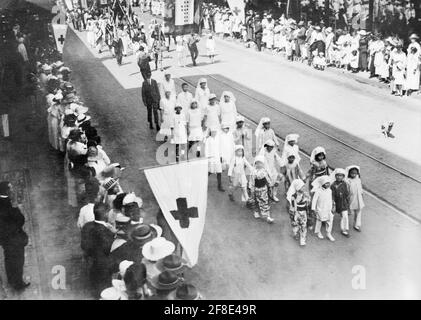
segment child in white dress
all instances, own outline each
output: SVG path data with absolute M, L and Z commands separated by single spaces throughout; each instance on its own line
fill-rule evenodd
M 164 95 L 163 99 L 160 100 L 160 106 L 159 108 L 161 117 L 161 121 L 162 121 L 159 133 L 163 138 L 164 136 L 164 140 L 168 139 L 168 137 L 170 137 L 172 133 L 171 131 L 171 127 L 173 119 L 175 107 L 175 103 L 174 99 L 171 98 L 171 93 L 170 91 L 166 91 Z M 157 138 L 158 140 L 158 135 Z
M 353 165 L 346 168 L 346 177 L 347 177 L 346 181 L 349 185 L 350 197 L 349 205 L 350 209 L 350 214 L 354 214 L 354 230 L 361 232 L 361 222 L 362 210 L 365 206 L 363 198 L 363 190 L 361 181 L 360 176 L 360 166 Z
M 202 118 L 202 114 L 198 106 L 197 100 L 192 100 L 190 107 L 186 114 L 187 116 L 187 126 L 188 138 L 189 148 L 190 152 L 195 153 L 196 157 L 200 157 L 201 146 L 200 146 L 199 142 L 202 142 L 204 137 L 203 138 Z M 194 145 L 194 151 L 192 148 Z
M 207 54 L 210 59 L 210 62 L 213 63 L 216 61 L 214 60 L 215 54 L 215 41 L 212 34 L 210 34 L 207 39 L 206 44 Z
M 209 175 L 215 173 L 217 174 L 218 190 L 222 192 L 226 191 L 222 188 L 222 171 L 221 154 L 220 137 L 219 130 L 215 128 L 210 130 L 210 135 L 206 138 L 205 147 L 205 156 L 208 157 L 208 171 Z
M 224 170 L 228 169 L 229 165 L 231 161 L 234 156 L 234 149 L 235 147 L 233 134 L 230 128 L 230 124 L 222 124 L 221 128 L 220 137 L 221 149 L 221 153 L 222 169 Z
M 176 162 L 179 162 L 180 156 L 184 154 L 185 146 L 187 143 L 187 132 L 185 115 L 181 111 L 182 107 L 176 104 L 175 108 L 175 112 L 173 115 L 171 123 L 171 144 L 175 144 L 176 148 Z
M 246 159 L 244 155 L 244 147 L 241 145 L 235 145 L 235 157 L 231 160 L 228 171 L 228 176 L 230 181 L 229 192 L 229 197 L 231 201 L 234 201 L 234 193 L 237 188 L 241 188 L 242 192 L 241 200 L 244 202 L 248 201 L 247 184 L 246 167 L 251 172 L 253 168 L 250 164 Z

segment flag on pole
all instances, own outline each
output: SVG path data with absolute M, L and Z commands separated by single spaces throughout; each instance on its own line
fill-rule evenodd
M 208 159 L 200 159 L 191 161 L 181 162 L 178 164 L 159 167 L 145 170 L 145 174 L 150 186 L 166 220 L 183 248 L 183 255 L 187 261 L 190 268 L 197 264 L 199 252 L 199 247 L 204 227 L 206 214 L 208 182 Z
M 61 53 L 63 53 L 63 49 L 65 41 L 67 30 L 68 26 L 65 24 L 52 24 L 52 26 L 54 34 L 55 42 L 56 40 L 57 50 Z
M 244 0 L 228 0 L 228 4 L 234 15 L 239 17 L 244 24 L 245 21 L 245 4 Z

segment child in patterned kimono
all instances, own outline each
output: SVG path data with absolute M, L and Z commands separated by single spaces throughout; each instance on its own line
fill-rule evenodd
M 255 132 L 256 140 L 256 154 L 262 148 L 264 143 L 269 140 L 273 140 L 277 148 L 279 148 L 279 144 L 278 140 L 275 135 L 274 130 L 270 128 L 270 118 L 266 117 L 262 117 L 257 127 Z
M 345 170 L 341 168 L 334 169 L 333 175 L 335 179 L 331 186 L 333 199 L 334 203 L 334 212 L 341 215 L 341 223 L 340 221 L 341 232 L 344 236 L 349 237 L 349 221 L 348 217 L 349 199 L 349 187 L 345 180 L 345 174 L 346 174 Z
M 332 191 L 330 188 L 330 178 L 327 176 L 321 176 L 314 181 L 312 185 L 314 194 L 312 201 L 311 210 L 316 214 L 316 219 L 315 232 L 319 239 L 324 239 L 324 238 L 321 232 L 321 227 L 324 222 L 326 229 L 326 234 L 327 238 L 331 241 L 335 241 L 331 234 L 333 225 L 333 206 Z
M 269 139 L 264 145 L 259 154 L 265 158 L 265 165 L 267 169 L 271 179 L 270 187 L 270 196 L 273 201 L 278 202 L 277 194 L 280 178 L 280 169 L 283 165 L 281 158 L 278 154 L 274 148 L 275 144 L 274 140 Z
M 244 155 L 244 147 L 241 145 L 235 145 L 235 157 L 231 160 L 228 171 L 228 176 L 230 181 L 229 192 L 229 197 L 231 201 L 234 201 L 234 193 L 237 188 L 241 188 L 242 192 L 241 200 L 246 203 L 249 199 L 247 191 L 247 183 L 246 168 L 248 168 L 250 173 L 252 171 L 252 167 L 246 159 Z
M 300 246 L 306 246 L 307 226 L 307 217 L 309 212 L 310 206 L 310 198 L 308 194 L 304 192 L 305 182 L 300 179 L 296 179 L 292 181 L 292 182 L 288 190 L 287 195 L 287 199 L 289 206 L 289 210 L 291 222 L 293 233 L 295 238 L 299 237 Z
M 269 175 L 268 171 L 265 166 L 265 160 L 264 156 L 259 155 L 255 157 L 254 165 L 254 169 L 250 177 L 249 184 L 252 196 L 251 199 L 255 207 L 254 216 L 257 219 L 261 217 L 265 220 L 270 224 L 274 221 L 270 214 L 270 207 L 268 191 L 269 191 L 269 186 L 271 183 L 271 179 Z
M 346 168 L 346 172 L 347 182 L 349 186 L 350 191 L 350 195 L 349 208 L 350 214 L 354 214 L 354 229 L 359 232 L 361 232 L 361 220 L 362 210 L 365 206 L 363 198 L 363 192 L 362 185 L 360 177 L 360 166 L 353 165 Z
M 312 152 L 310 158 L 310 169 L 308 172 L 307 177 L 309 178 L 310 186 L 311 189 L 311 185 L 316 178 L 326 175 L 328 176 L 330 174 L 329 172 L 329 168 L 326 162 L 326 152 L 324 148 L 322 147 L 316 147 Z
M 305 175 L 300 166 L 298 161 L 296 161 L 296 157 L 294 152 L 290 150 L 288 150 L 285 155 L 287 160 L 281 168 L 280 171 L 283 177 L 285 189 L 286 193 L 289 189 L 291 184 L 293 180 L 300 179 L 304 181 L 306 180 L 306 179 Z

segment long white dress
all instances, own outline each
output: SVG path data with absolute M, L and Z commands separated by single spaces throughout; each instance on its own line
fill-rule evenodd
M 175 103 L 176 102 L 172 99 L 167 99 L 165 98 L 160 100 L 160 108 L 162 111 L 162 122 L 161 127 L 159 133 L 164 136 L 170 136 L 171 134 L 171 126 L 174 113 Z
M 236 125 L 237 109 L 235 103 L 231 101 L 229 102 L 221 101 L 219 105 L 220 105 L 221 117 L 221 123 L 224 124 L 229 124 L 230 128 L 230 131 L 234 131 L 236 129 Z
M 174 113 L 172 119 L 171 128 L 173 128 L 173 138 L 171 141 L 172 144 L 186 144 L 187 142 L 187 134 L 186 123 L 186 119 L 183 113 L 177 114 Z
M 205 110 L 206 120 L 206 127 L 210 130 L 219 130 L 221 126 L 220 119 L 221 111 L 220 106 L 219 104 L 211 105 L 208 104 Z
M 203 139 L 203 131 L 201 123 L 202 121 L 202 115 L 201 111 L 197 108 L 195 109 L 188 109 L 187 116 L 187 120 L 189 131 L 188 141 L 202 141 Z
M 220 140 L 219 132 L 218 132 L 215 137 L 210 136 L 206 138 L 205 145 L 205 154 L 207 158 L 208 156 L 208 172 L 211 173 L 221 173 L 222 171 L 222 167 L 220 159 L 221 155 Z
M 419 61 L 420 54 L 418 53 L 414 54 L 410 53 L 407 58 L 407 66 L 405 88 L 408 90 L 419 90 L 420 86 L 420 59 Z
M 210 93 L 210 91 L 208 87 L 207 86 L 204 90 L 201 88 L 197 88 L 195 94 L 195 98 L 198 102 L 199 110 L 200 108 L 202 112 L 204 112 L 208 104 Z
M 397 53 L 399 52 L 395 51 L 391 53 L 392 67 L 392 75 L 394 79 L 393 81 L 394 85 L 403 85 L 405 81 L 405 77 L 404 79 L 405 74 L 406 58 L 406 54 L 403 52 Z
M 227 169 L 231 161 L 231 160 L 234 156 L 234 150 L 235 148 L 234 139 L 233 135 L 231 131 L 225 132 L 221 130 L 220 133 L 220 137 L 222 165 L 224 169 Z

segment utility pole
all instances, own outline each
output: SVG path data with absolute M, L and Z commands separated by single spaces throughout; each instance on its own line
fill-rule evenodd
M 375 27 L 374 24 L 374 0 L 369 0 L 369 11 L 367 20 L 366 25 L 367 32 L 368 31 L 373 32 Z

